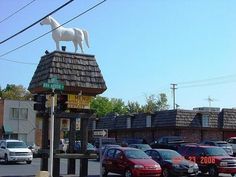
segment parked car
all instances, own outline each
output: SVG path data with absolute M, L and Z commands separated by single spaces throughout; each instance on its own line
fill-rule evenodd
M 184 146 L 181 146 L 178 151 L 182 155 L 187 159 L 197 163 L 201 172 L 203 173 L 207 173 L 208 171 L 209 176 L 213 177 L 217 177 L 220 173 L 231 174 L 233 177 L 235 173 L 236 175 L 236 158 L 228 155 L 223 148 L 215 146 L 195 145 L 188 145 Z
M 39 157 L 39 155 L 40 147 L 38 146 L 34 143 L 30 144 L 27 145 L 30 150 L 32 151 L 33 155 L 33 157 Z
M 233 151 L 233 155 L 236 155 L 236 137 L 232 137 L 226 140 L 232 147 Z
M 114 147 L 107 149 L 104 153 L 102 164 L 102 175 L 106 177 L 109 172 L 120 174 L 126 177 L 138 176 L 142 177 L 149 176 L 160 176 L 161 174 L 161 168 L 159 164 L 153 160 L 143 151 L 139 149 L 127 147 Z
M 165 136 L 161 137 L 154 141 L 150 143 L 150 145 L 152 148 L 156 148 L 167 149 L 177 150 L 179 146 L 183 143 L 186 143 L 186 141 L 184 141 L 182 137 L 178 136 Z
M 150 149 L 152 149 L 150 145 L 148 144 L 131 144 L 127 146 L 131 147 L 143 150 L 144 151 Z
M 167 149 L 150 149 L 145 151 L 146 154 L 152 157 L 152 159 L 159 163 L 162 169 L 162 175 L 163 177 L 167 177 L 178 176 L 178 177 L 183 176 L 196 176 L 199 172 L 199 168 L 197 164 L 189 160 L 187 160 L 181 155 L 177 152 L 173 150 Z
M 19 140 L 12 140 L 6 139 L 8 140 L 0 140 L 0 159 L 3 159 L 6 164 L 7 164 L 10 162 L 26 162 L 27 164 L 31 164 L 32 160 L 33 160 L 33 156 L 32 152 L 23 141 Z
M 63 153 L 67 152 L 69 144 L 69 141 L 66 139 L 60 139 L 59 148 L 60 152 L 65 152 Z
M 221 147 L 231 156 L 233 156 L 233 149 L 231 145 L 227 142 L 226 141 L 212 140 L 206 140 L 202 142 L 201 143 L 201 144 L 206 145 L 213 146 L 217 146 Z
M 95 146 L 94 146 L 90 143 L 88 143 L 87 146 L 87 152 L 90 153 L 96 153 L 96 149 Z M 78 153 L 81 151 L 81 141 L 76 141 L 75 143 L 74 150 L 77 154 Z
M 98 141 L 97 139 L 94 144 L 95 144 L 97 156 L 97 161 L 101 160 L 100 159 L 100 149 L 102 153 L 102 155 L 106 146 L 115 145 L 115 146 L 118 145 L 115 139 L 116 138 L 102 138 L 100 143 L 99 139 Z
M 98 149 L 96 152 L 97 152 L 97 156 L 98 160 L 97 158 L 98 162 L 100 159 L 100 152 L 103 157 L 104 152 L 108 149 L 114 147 L 122 147 L 120 145 L 116 144 L 107 144 L 109 145 L 104 145 L 101 150 L 101 153 Z
M 123 147 L 128 146 L 131 144 L 147 144 L 146 140 L 142 138 L 123 138 L 119 140 L 121 142 L 118 142 L 122 145 L 120 146 L 125 146 Z

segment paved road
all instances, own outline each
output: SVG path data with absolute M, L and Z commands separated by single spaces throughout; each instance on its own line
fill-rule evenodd
M 36 159 L 38 158 L 34 159 L 33 160 L 32 164 L 28 165 L 26 163 L 22 163 L 10 164 L 6 165 L 2 163 L 0 163 L 0 177 L 34 177 L 36 173 L 40 170 L 40 159 Z M 89 166 L 88 173 L 89 177 L 99 177 L 99 171 L 100 173 L 99 166 L 100 168 L 99 162 L 98 162 L 94 160 L 89 160 L 89 163 L 88 168 Z M 67 168 L 67 161 L 64 159 L 62 159 L 60 165 L 60 172 L 61 176 L 72 177 L 67 175 L 66 176 Z M 79 160 L 77 160 L 76 163 L 76 175 L 73 175 L 77 177 L 79 176 Z M 220 177 L 230 177 L 231 175 L 220 174 Z M 110 174 L 107 176 L 112 177 L 117 177 L 120 175 Z M 200 175 L 197 177 L 207 177 L 207 175 L 203 176 L 204 175 Z

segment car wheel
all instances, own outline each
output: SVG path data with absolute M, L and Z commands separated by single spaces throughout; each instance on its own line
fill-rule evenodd
M 8 155 L 6 154 L 5 153 L 4 159 L 4 163 L 7 164 L 9 163 L 8 159 Z
M 169 172 L 167 168 L 164 168 L 162 172 L 162 176 L 165 177 L 169 177 Z
M 108 172 L 105 166 L 102 166 L 102 176 L 105 177 L 107 176 Z
M 132 177 L 132 173 L 130 169 L 126 169 L 124 176 L 127 177 Z
M 210 166 L 208 172 L 209 172 L 209 176 L 213 177 L 217 177 L 219 175 L 216 167 L 214 166 Z
M 26 161 L 27 164 L 31 164 L 32 161 Z

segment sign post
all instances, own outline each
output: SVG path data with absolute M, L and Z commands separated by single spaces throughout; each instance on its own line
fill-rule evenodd
M 94 129 L 93 132 L 93 137 L 95 138 L 99 138 L 99 151 L 100 167 L 100 177 L 102 177 L 102 142 L 103 138 L 107 138 L 108 136 L 108 129 Z
M 64 90 L 64 85 L 58 82 L 57 78 L 52 78 L 50 82 L 46 83 L 43 83 L 43 88 L 50 89 L 52 89 L 51 100 L 52 105 L 51 106 L 51 129 L 50 136 L 51 134 L 50 141 L 50 177 L 53 177 L 53 158 L 54 142 L 54 110 L 55 100 L 54 98 L 55 94 L 55 90 Z

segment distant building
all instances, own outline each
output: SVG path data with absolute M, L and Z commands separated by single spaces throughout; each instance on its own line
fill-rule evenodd
M 221 110 L 218 108 L 209 109 L 199 108 L 192 110 L 182 110 L 184 109 L 159 111 L 151 114 L 145 113 L 130 115 L 116 116 L 118 117 L 111 116 L 103 117 L 96 121 L 90 124 L 90 129 L 108 129 L 108 133 L 109 137 L 113 137 L 118 140 L 124 138 L 144 138 L 148 143 L 162 136 L 173 135 L 182 136 L 186 140 L 192 142 L 199 142 L 208 139 L 215 139 L 224 140 L 232 136 L 236 136 L 236 109 L 227 109 L 225 108 Z M 92 139 L 92 135 L 89 137 Z
M 214 111 L 219 112 L 220 110 L 220 108 L 216 107 L 195 107 L 197 108 L 193 108 L 193 110 L 198 111 Z
M 12 100 L 2 99 L 0 101 L 0 138 L 13 139 L 19 139 L 24 141 L 27 143 L 35 143 L 35 142 L 36 134 L 35 136 L 36 128 L 36 113 L 33 109 L 33 106 L 34 102 L 32 101 Z

